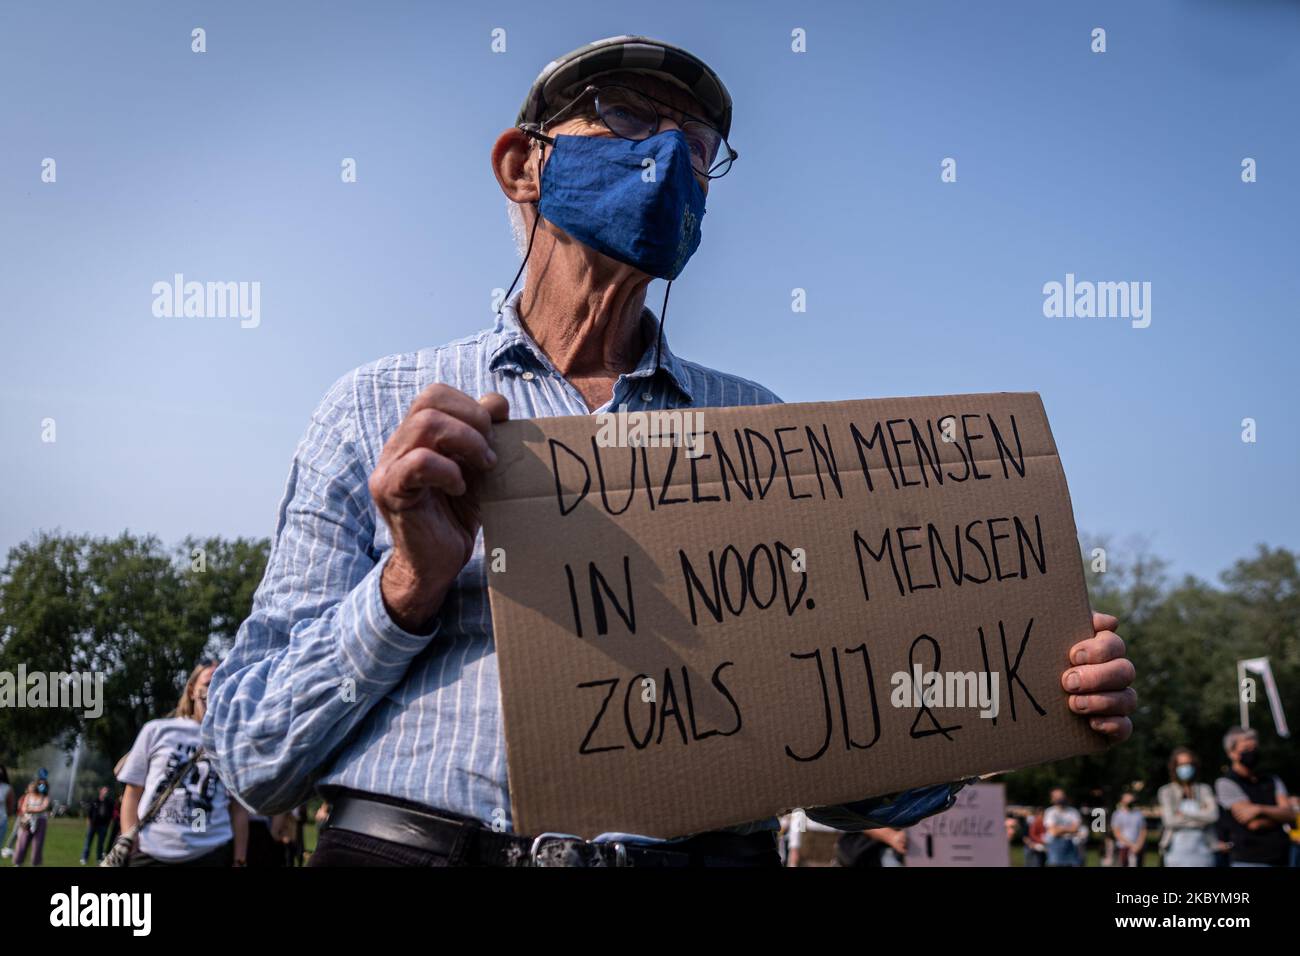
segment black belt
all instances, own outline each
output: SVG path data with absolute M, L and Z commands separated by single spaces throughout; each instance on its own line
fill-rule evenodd
M 772 832 L 743 835 L 726 832 L 711 832 L 666 845 L 649 846 L 618 843 L 594 844 L 569 834 L 547 833 L 531 838 L 495 831 L 472 819 L 447 817 L 428 811 L 351 794 L 333 794 L 329 817 L 322 826 L 322 832 L 339 829 L 445 857 L 450 865 L 525 867 L 539 866 L 584 867 L 630 866 L 639 867 L 740 866 L 779 865 Z

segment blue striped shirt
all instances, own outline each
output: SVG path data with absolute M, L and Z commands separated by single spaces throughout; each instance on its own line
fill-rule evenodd
M 434 382 L 450 385 L 476 398 L 494 390 L 509 399 L 511 419 L 589 414 L 585 401 L 521 327 L 514 294 L 491 329 L 440 347 L 386 357 L 345 375 L 326 393 L 296 451 L 280 508 L 268 568 L 232 650 L 213 676 L 202 736 L 228 786 L 248 805 L 266 812 L 281 812 L 305 800 L 314 785 L 333 785 L 400 798 L 510 828 L 506 754 L 481 532 L 470 559 L 446 597 L 431 635 L 407 634 L 389 619 L 379 584 L 393 542 L 369 495 L 368 481 L 385 443 L 419 393 Z M 664 340 L 658 371 L 652 344 L 635 369 L 619 377 L 603 410 L 761 405 L 781 400 L 759 384 L 676 358 Z M 814 819 L 850 828 L 905 823 L 950 805 L 956 788 L 943 785 L 848 807 L 808 811 Z M 654 330 L 658 319 L 647 309 L 643 320 Z M 775 819 L 743 827 L 775 828 Z

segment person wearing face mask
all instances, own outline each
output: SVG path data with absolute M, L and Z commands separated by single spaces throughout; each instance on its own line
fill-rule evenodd
M 1289 857 L 1289 840 L 1283 826 L 1295 822 L 1296 809 L 1281 779 L 1267 771 L 1263 764 L 1257 732 L 1235 726 L 1224 736 L 1223 747 L 1231 763 L 1227 772 L 1216 781 L 1215 791 L 1219 804 L 1224 810 L 1231 847 L 1229 858 L 1231 867 L 1287 866 Z
M 1199 761 L 1194 752 L 1185 747 L 1178 747 L 1172 752 L 1169 762 L 1170 782 L 1162 786 L 1156 795 L 1162 818 L 1162 832 L 1159 845 L 1165 867 L 1214 867 L 1215 824 L 1218 818 L 1218 806 L 1213 789 L 1207 783 L 1198 780 Z
M 321 403 L 294 458 L 265 577 L 233 649 L 214 676 L 204 738 L 229 784 L 247 805 L 265 814 L 292 809 L 318 786 L 332 807 L 310 865 L 779 865 L 776 817 L 661 844 L 618 839 L 620 846 L 513 832 L 496 656 L 476 492 L 483 474 L 497 466 L 492 425 L 514 418 L 772 404 L 780 398 L 754 381 L 683 359 L 672 350 L 665 332 L 668 292 L 700 245 L 708 195 L 735 166 L 731 95 L 711 66 L 678 46 L 643 37 L 619 36 L 588 44 L 549 63 L 532 84 L 512 125 L 491 146 L 491 169 L 507 202 L 522 260 L 490 328 L 445 346 L 377 360 L 342 377 Z M 1061 687 L 1095 730 L 1119 741 L 1131 734 L 1133 671 L 1111 617 L 1095 615 L 1095 636 L 1074 647 Z M 839 829 L 901 828 L 952 805 L 958 781 L 832 808 L 809 808 L 808 817 Z M 649 285 L 656 278 L 667 282 L 658 316 L 645 306 Z
M 1111 831 L 1117 850 L 1116 864 L 1121 867 L 1141 867 L 1147 836 L 1146 820 L 1141 811 L 1137 809 L 1135 793 L 1127 791 L 1121 795 L 1118 806 L 1111 815 Z
M 1084 864 L 1081 836 L 1085 835 L 1082 814 L 1070 804 L 1066 792 L 1059 787 L 1050 792 L 1051 805 L 1043 812 L 1043 824 L 1046 835 L 1047 867 L 1078 867 Z
M 32 866 L 41 866 L 43 862 L 43 852 L 51 806 L 48 781 L 44 776 L 30 782 L 23 798 L 18 803 L 18 833 L 14 859 L 14 866 L 22 866 L 25 862 L 29 845 L 32 850 Z

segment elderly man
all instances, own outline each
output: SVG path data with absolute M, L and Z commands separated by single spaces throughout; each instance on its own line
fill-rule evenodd
M 504 301 L 494 328 L 443 347 L 381 359 L 341 378 L 322 401 L 294 457 L 267 573 L 232 652 L 214 677 L 205 738 L 230 785 L 248 804 L 268 813 L 290 809 L 318 785 L 333 807 L 312 864 L 505 865 L 626 862 L 635 865 L 779 865 L 775 819 L 652 845 L 622 839 L 617 850 L 600 843 L 541 847 L 511 827 L 497 664 L 487 597 L 476 491 L 481 475 L 495 466 L 491 427 L 505 418 L 589 414 L 617 408 L 657 409 L 768 404 L 780 401 L 771 391 L 741 377 L 709 369 L 675 356 L 644 299 L 652 278 L 675 279 L 697 247 L 707 190 L 732 167 L 730 95 L 712 69 L 684 50 L 643 37 L 618 37 L 587 45 L 548 65 L 529 91 L 516 126 L 501 134 L 491 150 L 492 169 L 527 240 L 525 285 Z M 1096 636 L 1074 648 L 1064 685 L 1096 730 L 1121 740 L 1131 732 L 1132 673 L 1112 618 L 1095 616 Z M 841 828 L 900 827 L 949 806 L 960 782 L 808 814 Z
M 1232 727 L 1223 738 L 1223 746 L 1230 763 L 1227 773 L 1215 782 L 1215 795 L 1224 812 L 1231 846 L 1230 865 L 1236 867 L 1282 867 L 1288 864 L 1290 842 L 1283 826 L 1295 823 L 1299 810 L 1280 778 L 1269 772 L 1261 759 L 1258 734 L 1252 729 Z

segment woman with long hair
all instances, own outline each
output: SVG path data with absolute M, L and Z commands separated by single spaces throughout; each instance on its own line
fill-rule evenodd
M 1213 789 L 1207 783 L 1197 780 L 1200 759 L 1187 747 L 1178 747 L 1172 752 L 1168 765 L 1170 782 L 1160 788 L 1157 795 L 1162 817 L 1163 830 L 1159 845 L 1166 867 L 1209 867 L 1214 865 L 1214 826 L 1218 818 L 1218 808 Z
M 17 839 L 14 862 L 14 866 L 22 866 L 25 861 L 28 847 L 32 847 L 32 866 L 40 866 L 43 862 L 43 849 L 51 806 L 48 782 L 44 779 L 30 781 L 26 792 L 18 804 Z
M 203 661 L 191 672 L 180 701 L 170 716 L 145 723 L 118 773 L 118 779 L 125 787 L 121 809 L 121 826 L 124 833 L 130 831 L 157 796 L 179 777 L 178 783 L 154 815 L 140 830 L 129 865 L 216 866 L 244 865 L 247 840 L 247 812 L 230 794 L 201 748 L 200 727 L 206 709 L 208 687 L 217 662 Z

